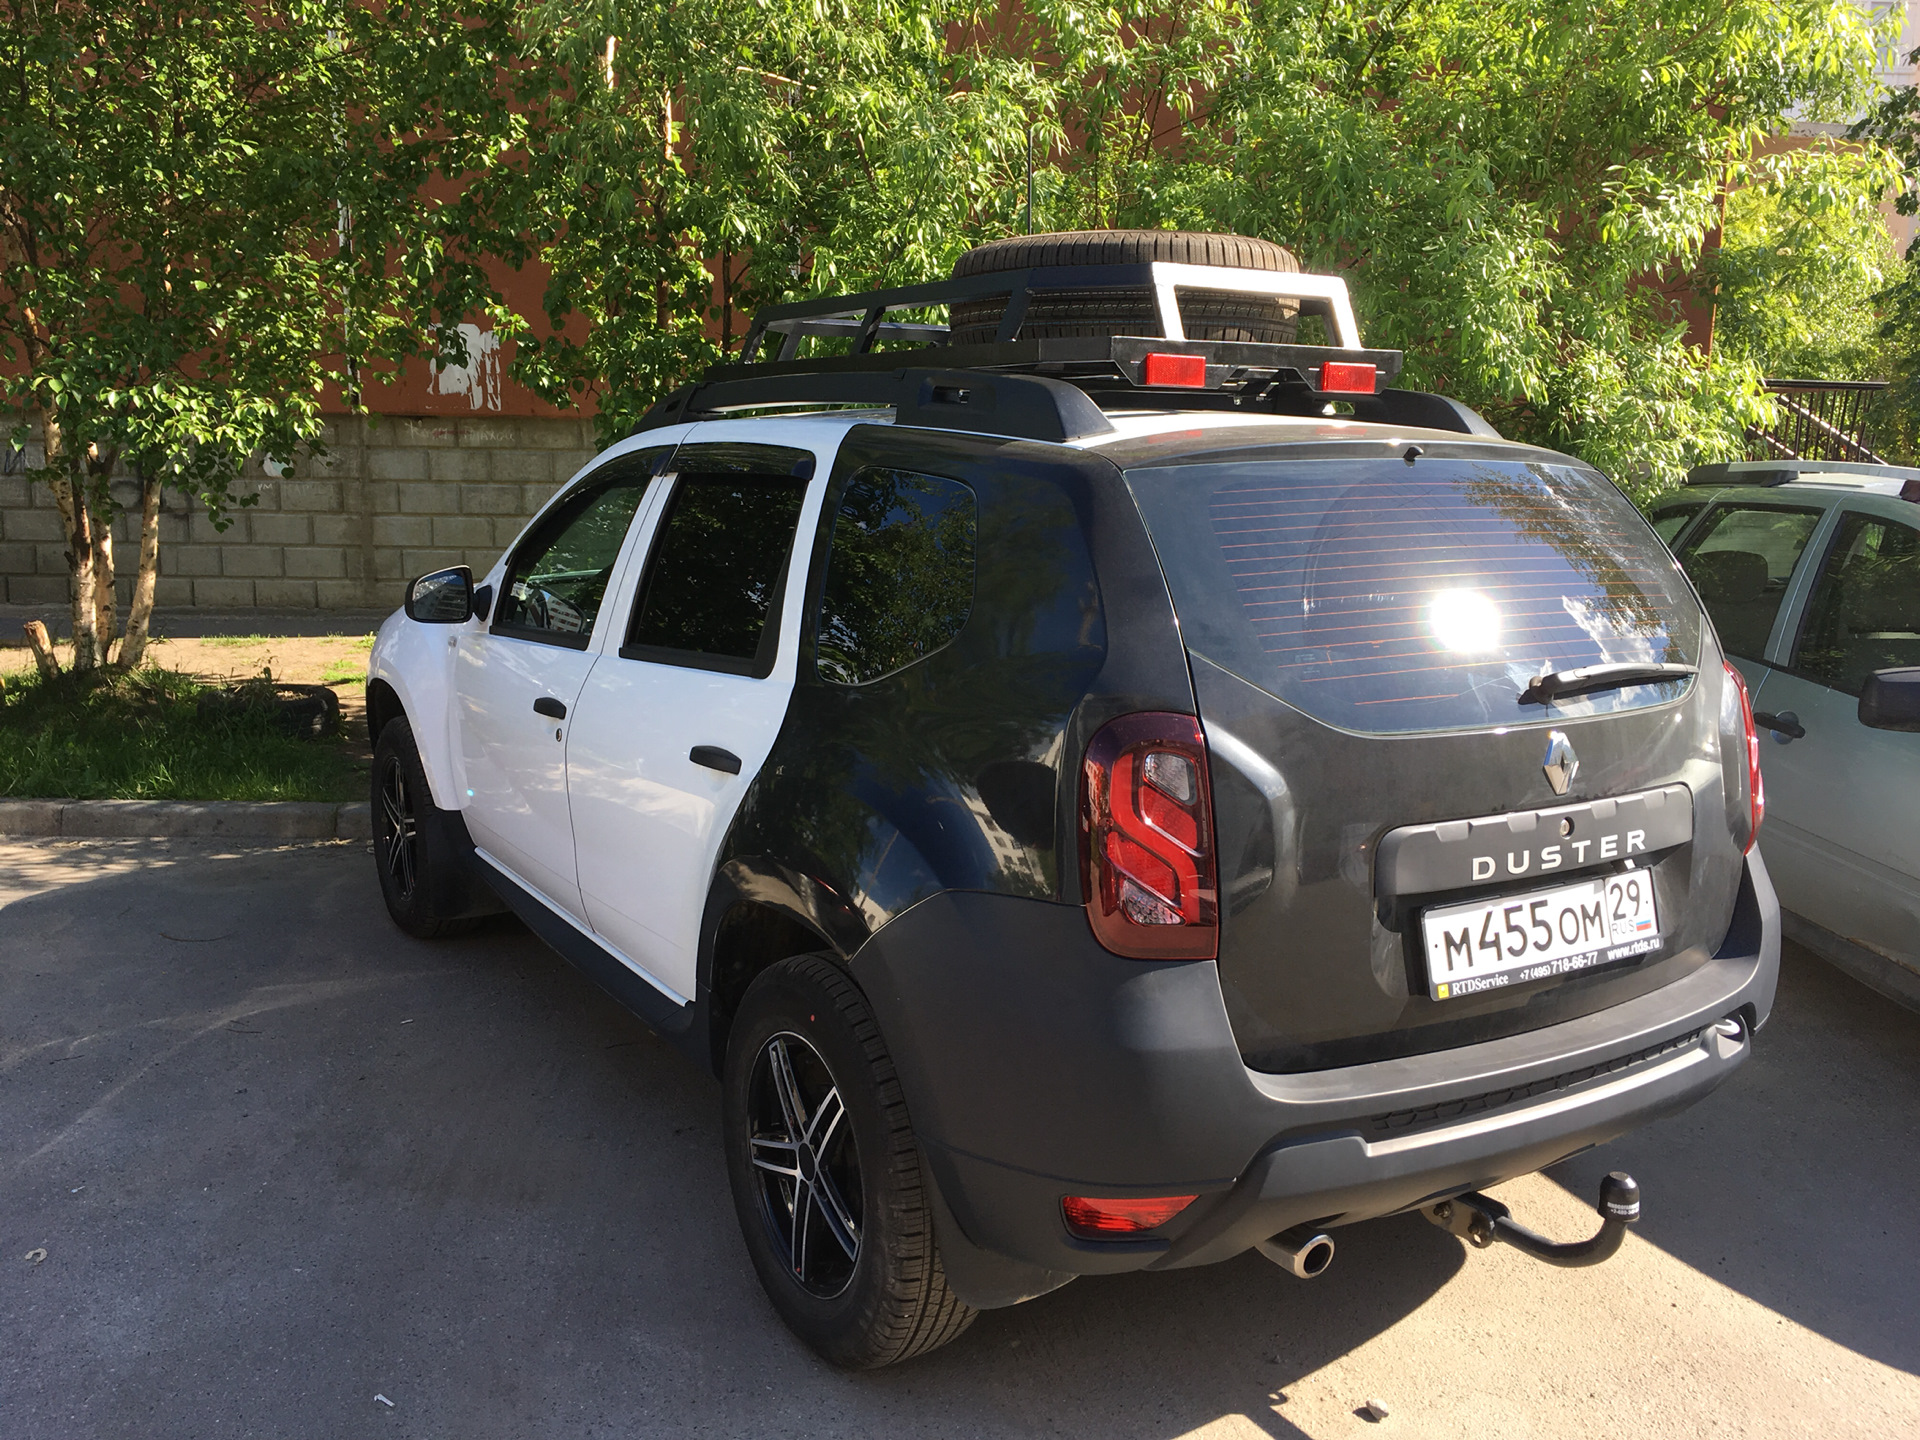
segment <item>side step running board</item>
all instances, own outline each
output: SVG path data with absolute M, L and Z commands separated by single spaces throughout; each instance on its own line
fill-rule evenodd
M 1601 1230 L 1590 1239 L 1566 1243 L 1552 1241 L 1513 1220 L 1507 1206 L 1478 1192 L 1470 1192 L 1424 1207 L 1422 1213 L 1434 1224 L 1462 1238 L 1476 1248 L 1485 1248 L 1502 1241 L 1543 1262 L 1562 1267 L 1581 1267 L 1599 1264 L 1616 1253 L 1623 1242 L 1627 1226 L 1640 1219 L 1640 1189 L 1631 1176 L 1618 1171 L 1609 1173 L 1601 1183 L 1598 1208 L 1602 1221 Z

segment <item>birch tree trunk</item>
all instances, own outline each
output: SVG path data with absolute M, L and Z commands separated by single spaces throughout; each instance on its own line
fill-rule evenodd
M 92 517 L 93 567 L 93 600 L 96 652 L 101 666 L 110 663 L 117 611 L 116 580 L 111 517 L 96 514 Z
M 148 641 L 149 630 L 157 583 L 161 486 L 158 475 L 144 473 L 140 474 L 141 490 L 140 538 L 136 574 L 125 633 L 120 643 L 119 663 L 124 669 L 133 670 L 141 664 Z
M 61 518 L 70 572 L 74 653 L 72 667 L 76 672 L 92 669 L 98 662 L 94 577 L 93 516 L 78 478 L 81 469 L 75 457 L 70 457 L 64 429 L 52 413 L 44 413 L 43 432 L 49 483 Z

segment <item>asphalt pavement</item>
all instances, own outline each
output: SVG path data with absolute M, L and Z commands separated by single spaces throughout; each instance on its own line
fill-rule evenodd
M 1503 1248 L 1477 1253 L 1413 1216 L 1348 1228 L 1326 1276 L 1303 1284 L 1253 1255 L 1198 1271 L 1082 1280 L 1026 1306 L 984 1314 L 960 1341 L 925 1359 L 869 1376 L 831 1371 L 787 1335 L 761 1294 L 735 1227 L 717 1135 L 717 1088 L 510 920 L 452 942 L 416 943 L 386 923 L 364 845 L 239 849 L 216 841 L 0 843 L 0 1434 L 11 1440 L 93 1436 L 448 1437 L 750 1436 L 1444 1437 L 1920 1435 L 1920 1020 L 1791 948 L 1775 1017 L 1746 1070 L 1695 1109 L 1499 1193 L 1524 1221 L 1569 1238 L 1589 1231 L 1599 1175 L 1628 1168 L 1644 1185 L 1647 1217 L 1619 1256 L 1594 1271 L 1553 1270 Z

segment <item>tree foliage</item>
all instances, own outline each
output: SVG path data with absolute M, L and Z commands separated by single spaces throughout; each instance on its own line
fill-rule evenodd
M 512 6 L 439 0 L 0 0 L 0 390 L 23 417 L 12 438 L 17 447 L 36 428 L 46 442 L 45 476 L 60 504 L 74 577 L 76 665 L 104 662 L 115 625 L 109 477 L 123 457 L 140 477 L 143 538 L 132 625 L 120 660 L 137 662 L 152 599 L 160 488 L 178 487 L 220 516 L 244 461 L 258 451 L 288 463 L 315 438 L 328 385 L 354 399 L 364 366 L 438 348 L 461 316 L 494 303 L 479 257 L 520 243 L 492 222 L 489 187 L 448 183 L 494 166 L 525 131 L 514 110 Z

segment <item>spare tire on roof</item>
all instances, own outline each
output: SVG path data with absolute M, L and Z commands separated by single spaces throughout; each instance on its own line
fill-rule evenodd
M 1238 268 L 1278 273 L 1301 273 L 1300 261 L 1284 247 L 1255 237 L 1161 230 L 1111 230 L 1010 237 L 977 246 L 962 255 L 953 267 L 953 279 L 1046 267 L 1142 264 L 1156 261 Z M 1140 286 L 1035 290 L 1020 330 L 1021 339 L 1118 335 L 1157 336 L 1162 334 L 1152 288 Z M 1296 336 L 1298 301 L 1261 295 L 1179 289 L 1176 294 L 1187 339 L 1292 343 Z M 998 294 L 950 306 L 950 344 L 993 343 L 1009 297 Z

